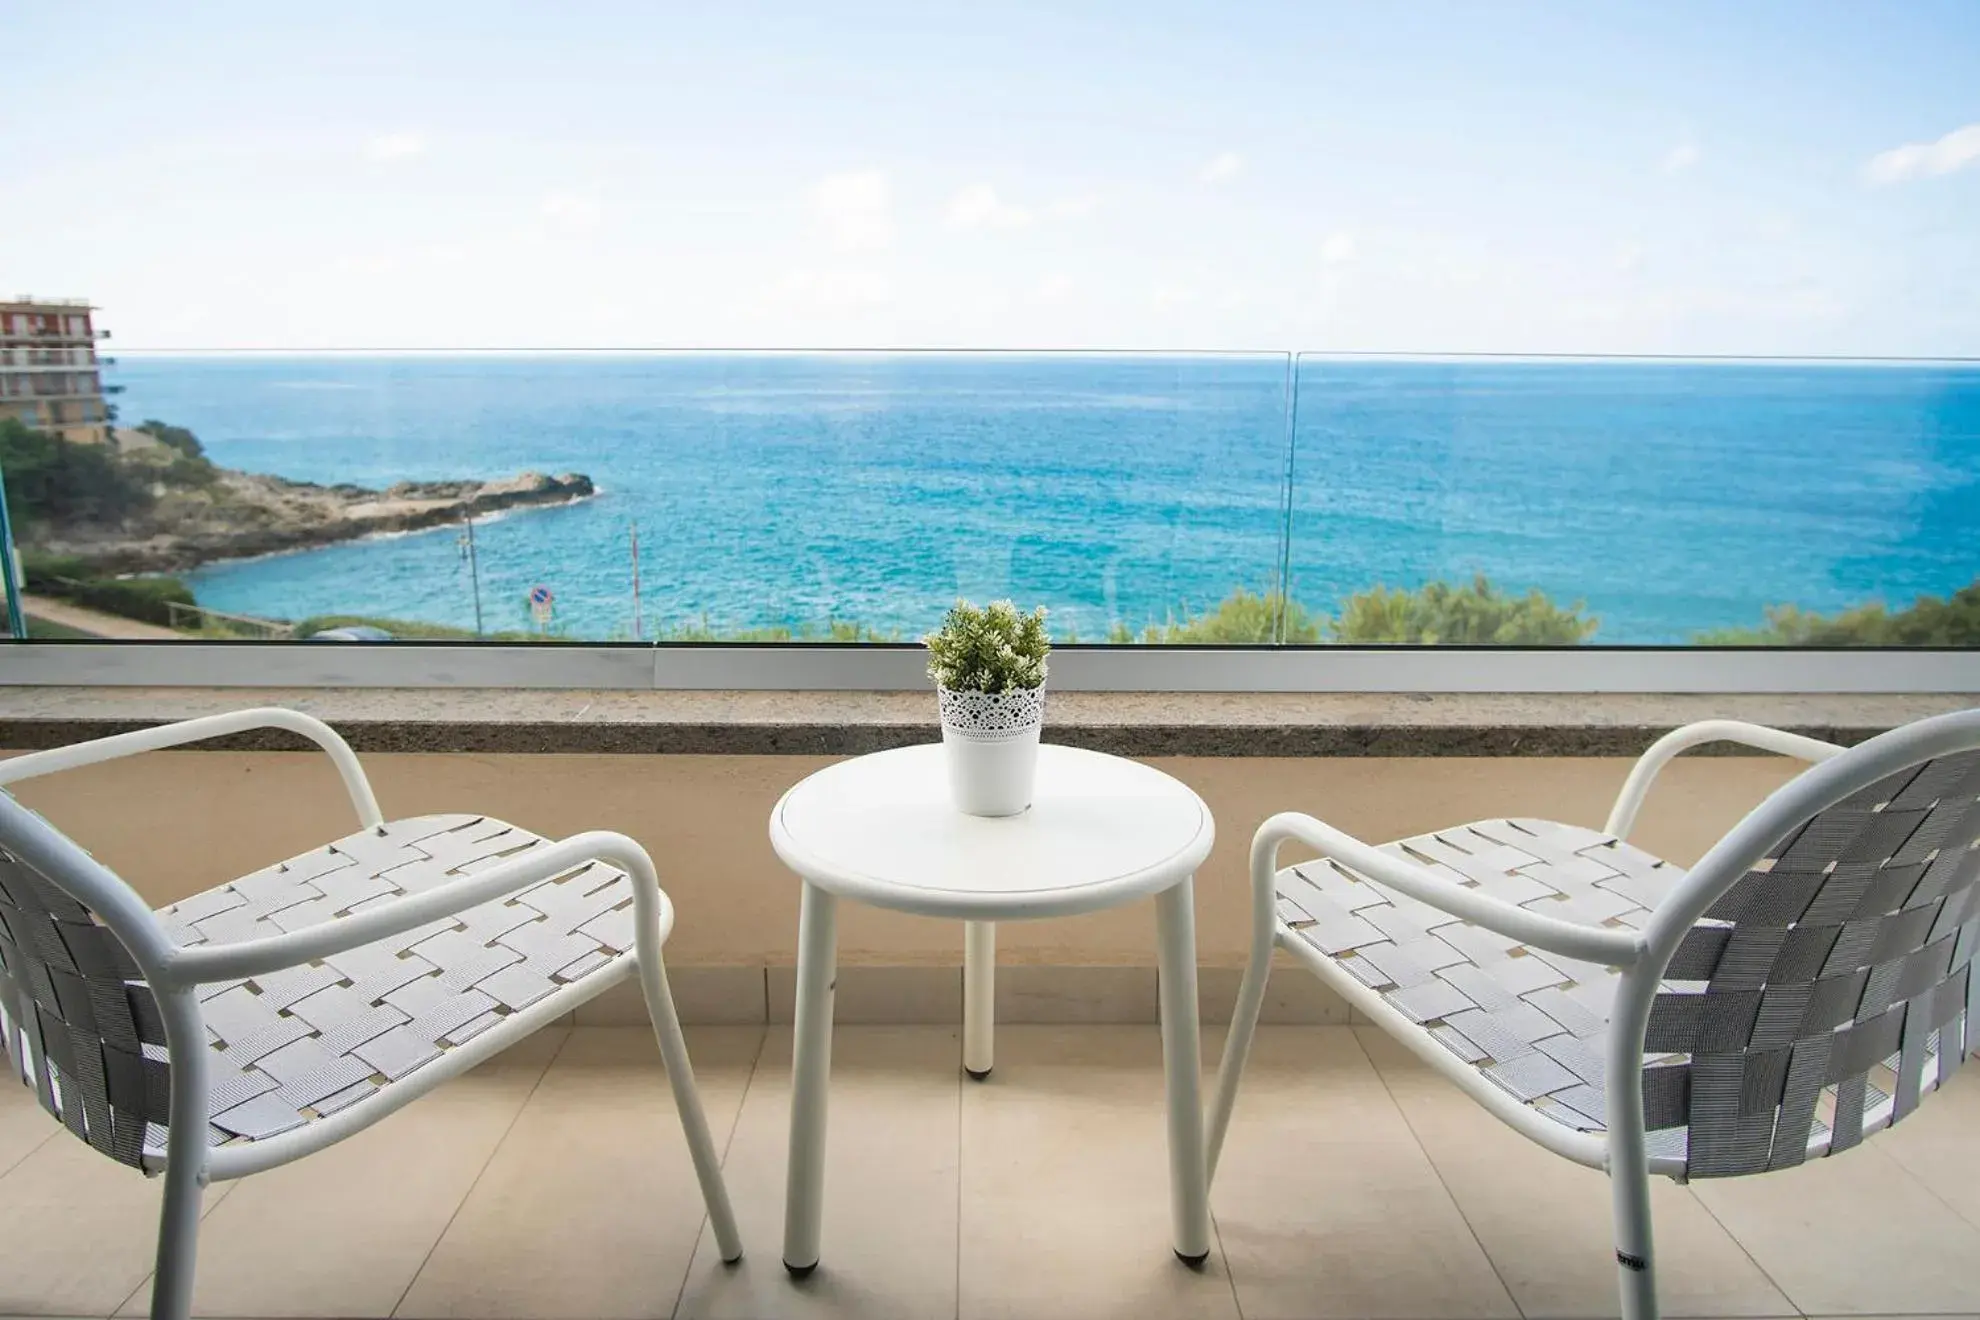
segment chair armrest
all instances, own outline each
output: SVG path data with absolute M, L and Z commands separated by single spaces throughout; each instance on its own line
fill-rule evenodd
M 342 737 L 320 720 L 293 710 L 271 706 L 196 718 L 88 741 L 0 761 L 0 786 L 26 779 L 132 755 L 259 728 L 281 728 L 312 740 L 328 754 L 340 774 L 363 828 L 376 828 L 383 823 L 382 813 L 356 755 Z
M 1604 831 L 1619 839 L 1626 838 L 1659 771 L 1674 758 L 1688 749 L 1711 742 L 1729 741 L 1818 764 L 1844 751 L 1839 745 L 1742 721 L 1712 720 L 1686 725 L 1661 737 L 1637 760 L 1616 800 Z
M 171 982 L 184 986 L 262 975 L 353 949 L 549 879 L 591 861 L 607 861 L 623 867 L 632 875 L 636 905 L 643 911 L 654 906 L 658 939 L 664 943 L 674 917 L 662 891 L 650 858 L 638 843 L 623 834 L 591 831 L 530 850 L 491 868 L 458 877 L 424 892 L 281 935 L 226 944 L 180 947 L 169 954 L 164 971 Z
M 1252 854 L 1255 891 L 1270 901 L 1271 887 L 1258 888 L 1262 876 L 1276 873 L 1276 854 L 1282 842 L 1297 841 L 1315 849 L 1320 855 L 1422 902 L 1532 947 L 1600 965 L 1628 967 L 1639 961 L 1644 945 L 1638 932 L 1588 926 L 1541 915 L 1452 882 L 1422 866 L 1380 850 L 1318 820 L 1300 813 L 1282 813 L 1267 820 L 1255 836 Z

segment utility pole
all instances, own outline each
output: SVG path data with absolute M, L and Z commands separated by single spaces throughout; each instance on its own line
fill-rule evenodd
M 631 547 L 633 638 L 636 641 L 642 640 L 642 631 L 640 587 L 639 550 L 637 523 L 634 519 L 630 526 Z
M 468 512 L 465 516 L 466 531 L 464 545 L 470 568 L 473 591 L 475 615 L 475 631 L 477 638 L 483 637 L 483 616 L 478 574 L 478 563 L 472 514 Z

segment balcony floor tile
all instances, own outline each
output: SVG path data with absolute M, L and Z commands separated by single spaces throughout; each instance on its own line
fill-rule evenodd
M 1372 1027 L 1262 1027 L 1212 1197 L 1216 1234 L 1207 1268 L 1193 1273 L 1170 1255 L 1160 1040 L 1153 1025 L 1005 1025 L 990 1080 L 964 1081 L 955 1026 L 842 1026 L 835 1032 L 823 1265 L 805 1284 L 792 1284 L 780 1265 L 791 1039 L 788 1027 L 693 1027 L 689 1043 L 743 1228 L 747 1257 L 737 1268 L 719 1263 L 650 1033 L 643 1026 L 552 1028 L 354 1139 L 292 1166 L 209 1191 L 195 1307 L 200 1317 L 881 1317 L 1087 1317 L 1565 1317 L 1615 1314 L 1607 1184 L 1503 1128 Z M 1897 1129 L 1837 1158 L 1771 1177 L 1653 1186 L 1665 1309 L 1672 1316 L 1980 1316 L 1980 1070 L 1972 1070 Z M 141 1314 L 147 1304 L 159 1186 L 109 1162 L 57 1130 L 24 1090 L 0 1086 L 0 1317 Z M 1221 1038 L 1206 1030 L 1206 1096 Z

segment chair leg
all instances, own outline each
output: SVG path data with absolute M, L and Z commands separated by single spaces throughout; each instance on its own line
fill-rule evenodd
M 168 1146 L 168 1165 L 164 1176 L 160 1226 L 150 1308 L 151 1320 L 187 1320 L 191 1310 L 204 1183 L 203 1172 L 197 1156 L 176 1160 Z
M 1248 961 L 1220 1062 L 1217 1086 L 1206 1133 L 1207 1177 L 1212 1184 L 1234 1106 L 1235 1098 L 1261 1010 L 1276 943 L 1276 845 L 1262 835 L 1254 843 L 1251 860 L 1253 899 L 1251 943 Z
M 1617 1141 L 1612 1133 L 1610 1167 L 1615 1240 L 1622 1320 L 1656 1320 L 1660 1313 L 1656 1284 L 1647 1159 L 1643 1153 L 1643 1140 L 1640 1131 L 1630 1140 Z
M 716 1147 L 700 1099 L 680 1023 L 658 950 L 642 951 L 640 966 L 643 990 L 673 1095 L 722 1260 L 731 1264 L 742 1257 L 742 1245 Z
M 667 1084 L 673 1088 L 673 1107 L 681 1116 L 681 1132 L 687 1135 L 687 1153 L 695 1165 L 695 1178 L 701 1179 L 701 1198 L 709 1210 L 709 1225 L 715 1229 L 715 1243 L 730 1266 L 743 1259 L 743 1235 L 737 1232 L 737 1214 L 729 1202 L 729 1183 L 723 1182 L 723 1160 L 709 1129 L 709 1117 L 701 1108 L 701 1088 L 695 1085 L 695 1068 L 687 1059 L 687 1039 L 681 1035 L 681 1018 L 673 1007 L 673 992 L 667 988 L 667 968 L 659 955 L 659 895 L 634 884 L 634 901 L 640 922 L 640 990 L 645 991 L 645 1012 L 653 1021 L 653 1037 L 659 1041 L 659 1058 L 667 1070 Z

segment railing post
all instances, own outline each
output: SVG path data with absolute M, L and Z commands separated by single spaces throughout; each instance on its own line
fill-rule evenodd
M 4 478 L 4 472 L 0 470 L 0 583 L 4 588 L 9 634 L 16 641 L 28 640 L 21 598 L 22 586 L 8 512 Z

